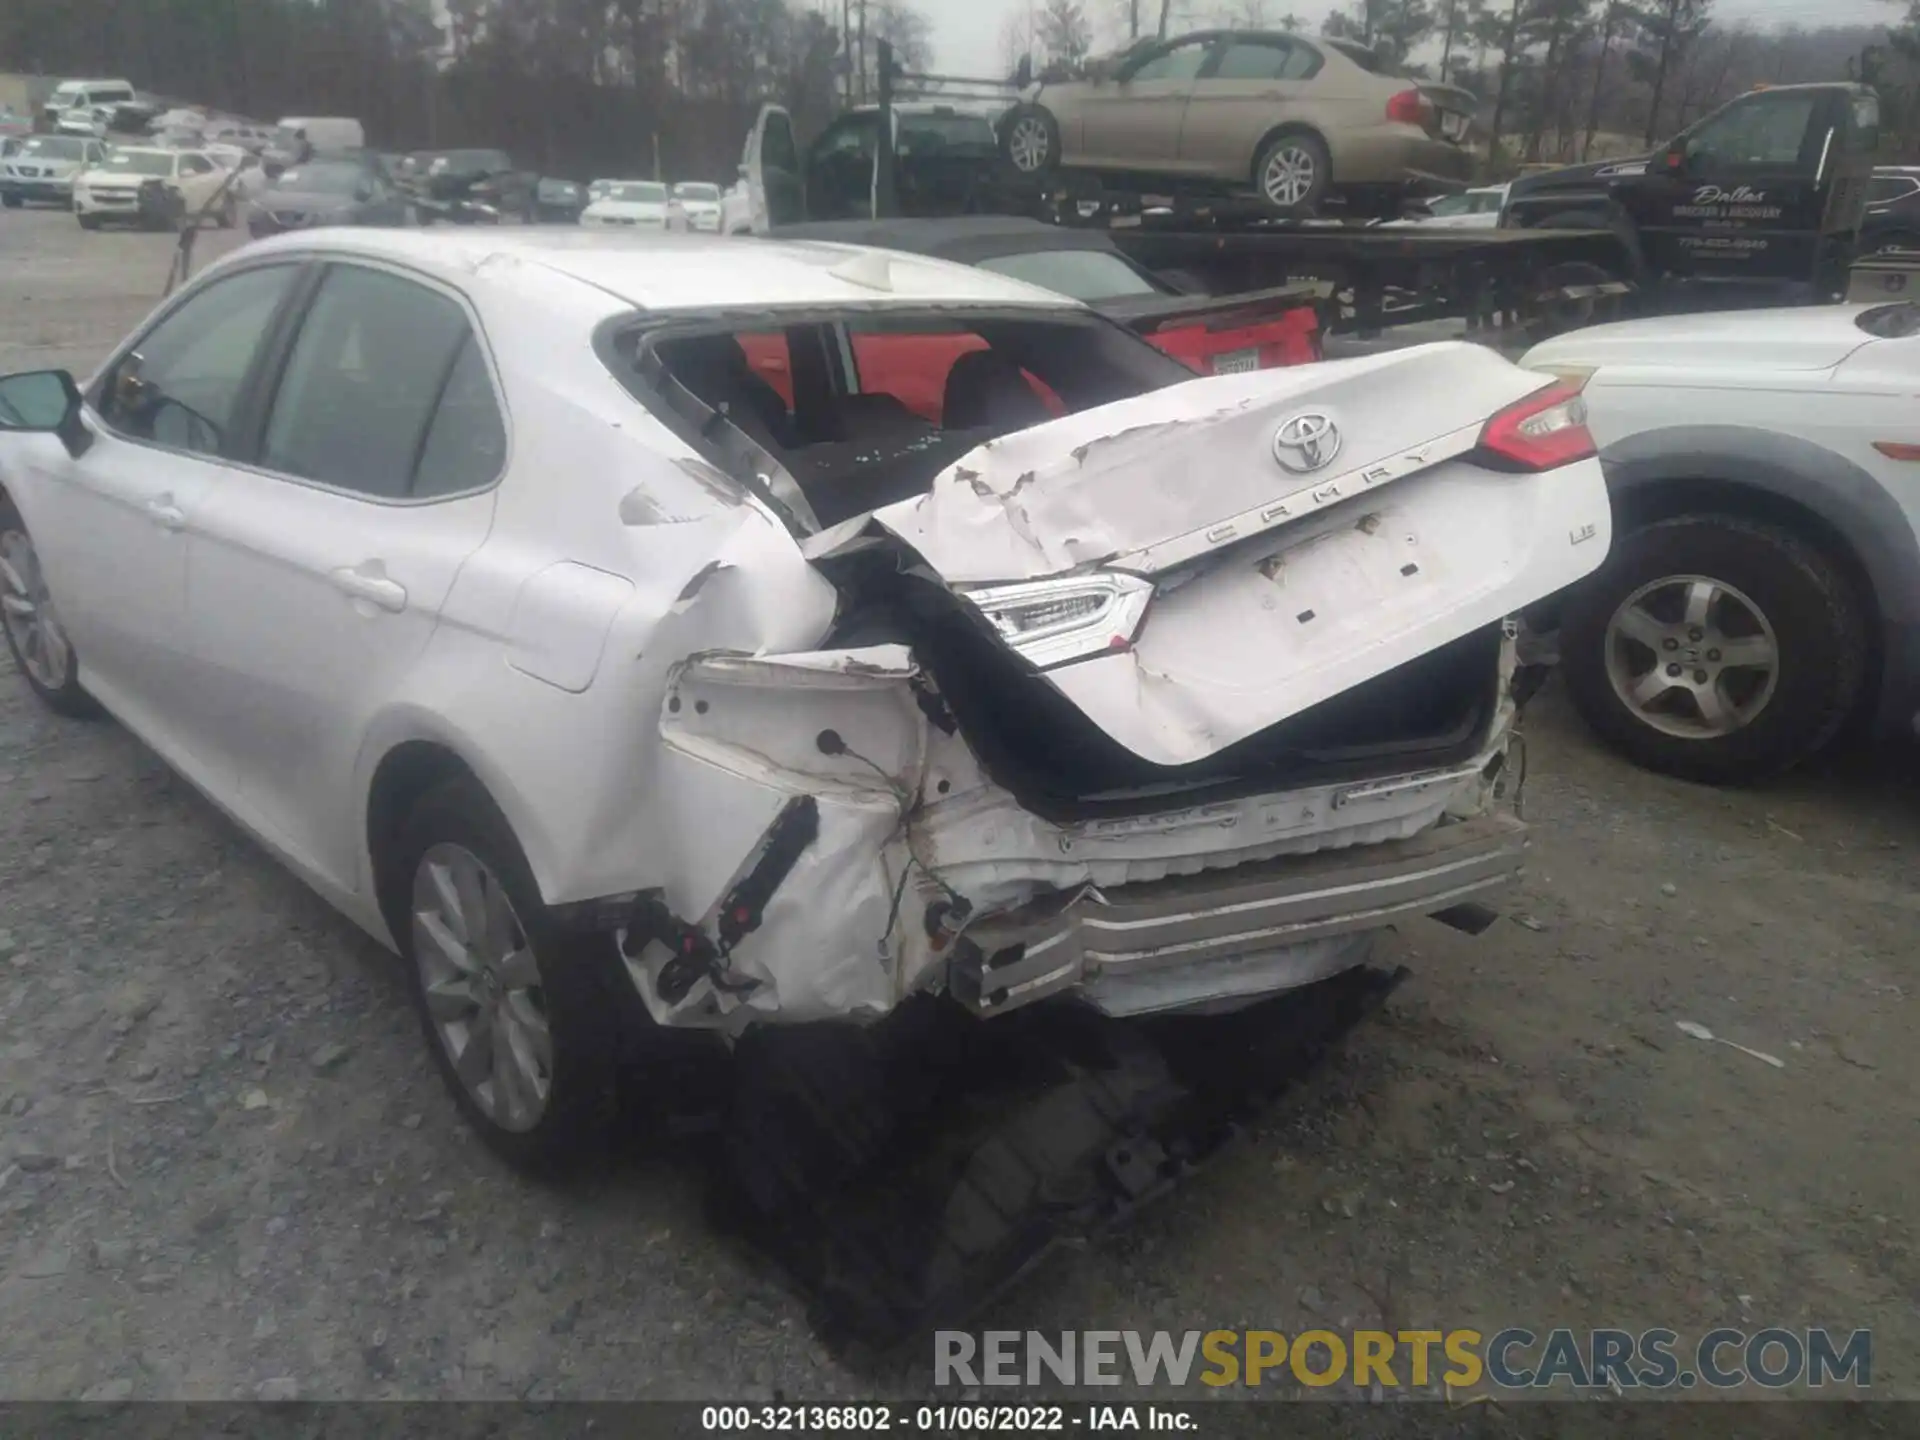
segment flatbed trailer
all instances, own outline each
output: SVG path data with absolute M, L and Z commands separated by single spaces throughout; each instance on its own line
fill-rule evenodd
M 1370 338 L 1391 326 L 1451 319 L 1465 320 L 1470 328 L 1517 322 L 1538 333 L 1594 320 L 1634 291 L 1632 259 L 1612 230 L 1435 230 L 1377 225 L 1266 222 L 1240 227 L 1194 225 L 1176 211 L 1112 225 L 1113 242 L 1145 268 L 1190 277 L 1213 294 L 1260 289 L 1310 278 L 1330 287 L 1321 318 L 1324 330 Z
M 976 183 L 960 191 L 942 187 L 943 213 L 1009 213 L 1076 228 L 1103 227 L 1120 249 L 1144 266 L 1215 295 L 1272 289 L 1306 279 L 1327 286 L 1320 312 L 1323 331 L 1372 338 L 1390 326 L 1453 319 L 1465 320 L 1470 328 L 1517 322 L 1538 335 L 1601 318 L 1636 287 L 1636 255 L 1616 228 L 1444 230 L 1366 220 L 1273 218 L 1253 198 L 1206 189 L 1159 194 L 1118 190 L 1093 178 L 1064 172 L 1049 184 L 1024 181 L 1003 164 L 983 167 Z M 923 208 L 926 196 L 900 183 L 891 110 L 902 87 L 998 87 L 994 82 L 902 72 L 885 41 L 880 46 L 876 150 L 871 202 L 875 215 L 901 214 L 903 194 Z M 749 155 L 765 153 L 758 133 Z
M 1003 121 L 1012 104 L 1006 82 L 906 73 L 882 41 L 871 185 L 830 199 L 880 216 L 1006 213 L 1072 226 L 1101 226 L 1135 263 L 1215 296 L 1316 280 L 1327 286 L 1321 317 L 1324 330 L 1370 338 L 1393 326 L 1458 318 L 1472 329 L 1514 323 L 1536 338 L 1624 313 L 1708 309 L 1838 298 L 1858 250 L 1879 119 L 1877 97 L 1852 82 L 1763 88 L 1726 103 L 1646 158 L 1564 167 L 1514 182 L 1498 228 L 1461 230 L 1346 219 L 1277 219 L 1252 196 L 1188 186 L 1168 195 L 1129 191 L 1115 180 L 1059 170 L 1041 181 L 1017 176 L 1005 161 L 945 169 L 937 186 L 921 185 L 915 167 L 902 172 L 895 150 L 894 103 L 911 95 L 917 105 L 991 96 Z M 808 165 L 784 112 L 769 108 L 749 141 L 746 170 L 765 195 L 764 159 L 774 151 L 790 160 L 782 206 L 764 208 L 768 230 L 809 215 Z M 784 129 L 770 151 L 767 126 L 773 116 Z

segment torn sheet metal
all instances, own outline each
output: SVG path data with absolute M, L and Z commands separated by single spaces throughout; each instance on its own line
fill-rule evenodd
M 1485 417 L 1537 388 L 1541 381 L 1477 346 L 1441 345 L 1333 365 L 1202 380 L 1041 426 L 978 449 L 939 477 L 928 497 L 876 512 L 875 518 L 913 545 L 939 577 L 959 590 L 1009 583 L 1086 585 L 1089 569 L 1151 574 L 1155 591 L 1137 628 L 1113 629 L 1107 612 L 1093 621 L 1076 656 L 1058 624 L 1032 643 L 1008 640 L 1096 725 L 1143 760 L 1171 768 L 1203 759 L 1566 587 L 1598 566 L 1608 547 L 1573 540 L 1610 535 L 1611 509 L 1598 461 L 1580 460 L 1543 475 L 1492 471 L 1463 459 Z M 1275 437 L 1302 414 L 1326 420 L 1340 439 L 1326 470 L 1351 479 L 1313 482 L 1276 460 Z M 1301 510 L 1254 527 L 1264 505 Z M 999 588 L 978 592 L 983 618 L 991 618 Z
M 988 442 L 938 474 L 927 495 L 876 510 L 874 518 L 912 545 L 951 585 L 975 585 L 1044 578 L 1095 565 L 1231 520 L 1351 473 L 1355 487 L 1366 470 L 1484 419 L 1545 383 L 1481 346 L 1449 342 L 1339 362 L 1201 378 L 1065 417 Z M 1337 446 L 1319 465 L 1305 466 L 1301 455 L 1276 456 L 1275 439 L 1283 422 L 1309 412 L 1331 421 Z
M 661 750 L 657 800 L 662 813 L 686 818 L 663 877 L 665 897 L 674 914 L 712 933 L 721 900 L 747 871 L 790 798 L 809 794 L 818 804 L 818 832 L 766 904 L 759 927 L 729 957 L 735 992 L 700 985 L 676 1005 L 660 998 L 657 975 L 668 957 L 657 944 L 628 965 L 650 1006 L 663 1022 L 735 1028 L 773 1011 L 785 1021 L 877 1017 L 899 1000 L 898 937 L 919 919 L 900 908 L 911 857 L 905 822 L 920 793 L 928 726 L 909 685 L 918 670 L 905 646 L 887 646 L 775 656 L 703 655 L 674 667 L 660 724 Z
M 1056 824 L 1034 815 L 981 772 L 964 739 L 931 726 L 913 688 L 919 668 L 902 645 L 780 656 L 699 655 L 675 669 L 661 725 L 660 799 L 670 814 L 701 817 L 679 836 L 664 888 L 674 914 L 712 934 L 722 899 L 750 868 L 792 797 L 809 794 L 819 803 L 819 832 L 765 908 L 762 923 L 733 951 L 726 985 L 700 985 L 672 1004 L 661 997 L 658 978 L 670 955 L 657 945 L 631 962 L 636 983 L 662 1023 L 737 1030 L 776 1011 L 783 1020 L 877 1017 L 917 990 L 946 983 L 954 943 L 974 933 L 1005 933 L 1005 915 L 1092 893 L 1330 850 L 1352 850 L 1362 871 L 1374 846 L 1427 832 L 1444 814 L 1478 812 L 1508 735 L 1503 722 L 1478 757 L 1461 764 L 1367 781 L 1332 782 L 1151 814 Z M 943 903 L 960 915 L 943 934 L 928 922 Z M 1274 955 L 1267 968 L 1283 978 L 1298 961 Z M 1181 993 L 1178 981 L 1165 981 L 1155 996 Z

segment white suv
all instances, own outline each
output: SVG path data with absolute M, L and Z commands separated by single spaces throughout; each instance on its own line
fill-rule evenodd
M 1624 752 L 1647 766 L 1701 781 L 1741 781 L 1782 770 L 1819 750 L 1853 719 L 1870 735 L 1909 735 L 1920 707 L 1920 390 L 1920 306 L 1902 302 L 1694 314 L 1597 327 L 1558 337 L 1529 351 L 1523 364 L 1582 382 L 1613 499 L 1616 542 L 1603 569 L 1569 593 L 1561 617 L 1560 651 L 1569 687 L 1589 723 Z
M 203 151 L 134 147 L 113 148 L 96 166 L 77 177 L 73 185 L 73 209 L 80 227 L 93 230 L 110 221 L 137 221 L 141 215 L 139 195 L 142 184 L 158 179 L 181 196 L 188 216 L 199 215 L 211 205 L 213 218 L 223 229 L 234 225 L 239 199 L 227 184 L 231 170 Z
M 30 202 L 54 203 L 64 207 L 71 206 L 75 176 L 104 159 L 106 147 L 96 140 L 66 135 L 37 135 L 24 138 L 0 162 L 0 201 L 8 208 L 19 208 Z

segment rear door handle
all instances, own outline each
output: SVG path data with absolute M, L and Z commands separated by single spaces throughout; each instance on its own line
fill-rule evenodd
M 168 492 L 154 497 L 146 502 L 145 508 L 148 515 L 154 522 L 163 528 L 176 531 L 182 529 L 186 522 L 186 515 L 174 502 L 172 495 Z
M 372 561 L 357 567 L 341 567 L 330 572 L 331 583 L 342 593 L 357 600 L 364 600 L 385 611 L 397 613 L 406 608 L 407 592 L 403 586 L 386 576 L 380 562 Z

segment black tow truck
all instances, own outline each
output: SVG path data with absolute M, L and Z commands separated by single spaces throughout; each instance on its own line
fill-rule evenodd
M 1412 322 L 1465 318 L 1470 327 L 1517 321 L 1534 338 L 1624 314 L 1835 299 L 1845 292 L 1847 269 L 1860 252 L 1879 126 L 1879 103 L 1871 88 L 1849 82 L 1783 86 L 1750 91 L 1703 117 L 1650 156 L 1560 168 L 1514 181 L 1497 227 L 1476 230 L 1423 227 L 1419 204 L 1410 200 L 1404 222 L 1270 218 L 1251 196 L 1114 191 L 1092 177 L 1060 172 L 1042 182 L 1024 181 L 996 159 L 978 159 L 965 186 L 920 184 L 914 156 L 895 154 L 895 104 L 946 100 L 985 88 L 1003 109 L 1012 103 L 1003 82 L 903 72 L 883 41 L 866 185 L 850 187 L 821 146 L 840 126 L 803 149 L 785 110 L 767 106 L 749 137 L 742 167 L 760 234 L 817 219 L 991 212 L 1021 214 L 1066 226 L 1102 228 L 1133 261 L 1190 289 L 1219 297 L 1317 279 L 1327 288 L 1321 318 L 1324 331 L 1367 337 Z
M 1859 84 L 1833 83 L 1767 87 L 1743 94 L 1702 118 L 1651 155 L 1555 169 L 1513 181 L 1502 212 L 1502 227 L 1534 231 L 1606 230 L 1617 237 L 1631 276 L 1641 290 L 1664 290 L 1669 303 L 1756 290 L 1767 298 L 1831 299 L 1844 292 L 1846 272 L 1860 252 L 1879 137 L 1879 103 L 1874 91 Z

